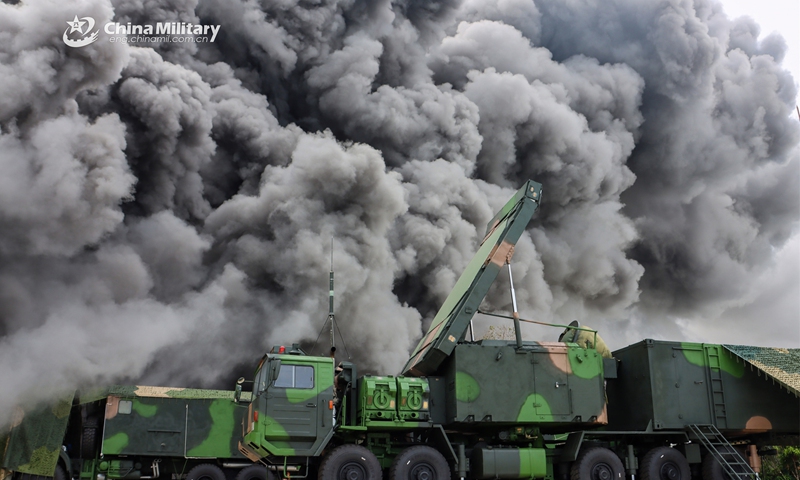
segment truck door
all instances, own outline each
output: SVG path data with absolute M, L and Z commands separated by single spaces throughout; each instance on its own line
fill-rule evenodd
M 333 431 L 333 359 L 326 357 L 312 357 L 290 354 L 277 356 L 267 355 L 259 366 L 254 384 L 254 399 L 248 411 L 248 422 L 245 426 L 245 436 L 241 444 L 242 451 L 253 461 L 273 456 L 308 456 L 319 455 Z
M 288 364 L 285 360 L 280 366 L 280 370 L 277 378 L 269 388 L 266 397 L 266 413 L 271 423 L 267 426 L 265 437 L 272 437 L 278 440 L 290 440 L 294 444 L 313 444 L 317 434 L 317 423 L 319 403 L 315 386 L 316 377 L 314 364 Z
M 709 424 L 725 420 L 724 404 L 721 400 L 721 396 L 711 392 L 716 384 L 709 376 L 711 365 L 707 365 L 707 357 L 701 344 L 684 344 L 683 346 L 672 346 L 672 361 L 674 380 L 670 383 L 671 390 L 675 392 L 672 398 L 676 399 L 665 409 L 670 413 L 669 418 L 673 425 L 698 424 Z M 719 402 L 718 413 L 723 413 L 715 417 L 711 415 L 714 410 L 711 406 L 709 400 L 710 392 Z M 715 423 L 723 428 L 724 424 Z M 720 366 L 717 360 L 716 367 Z M 708 380 L 712 380 L 710 385 Z

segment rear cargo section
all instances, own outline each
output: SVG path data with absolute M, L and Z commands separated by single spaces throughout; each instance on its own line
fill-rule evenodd
M 115 387 L 107 399 L 105 414 L 105 426 L 102 439 L 102 455 L 162 455 L 184 457 L 229 458 L 244 459 L 238 450 L 238 443 L 241 437 L 241 425 L 246 409 L 233 402 L 233 392 L 227 391 L 155 387 Z
M 781 434 L 796 432 L 800 421 L 800 399 L 797 387 L 797 361 L 800 350 L 773 349 L 696 343 L 670 342 L 648 339 L 614 352 L 614 356 L 619 362 L 619 378 L 608 382 L 609 414 L 609 430 L 655 430 L 680 429 L 692 424 L 713 425 L 728 436 L 765 432 Z M 630 409 L 630 399 L 637 399 L 637 408 Z

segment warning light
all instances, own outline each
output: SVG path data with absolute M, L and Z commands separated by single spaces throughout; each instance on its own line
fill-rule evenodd
M 332 400 L 330 400 L 329 403 L 329 410 L 333 410 L 334 405 L 334 401 Z
M 280 346 L 279 351 L 280 355 L 281 354 L 285 353 L 285 346 Z
M 258 422 L 258 411 L 256 410 L 254 410 L 253 414 L 253 418 L 254 422 Z

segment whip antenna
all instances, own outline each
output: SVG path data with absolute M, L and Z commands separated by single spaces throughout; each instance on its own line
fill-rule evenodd
M 329 285 L 329 310 L 328 319 L 330 322 L 330 333 L 331 343 L 330 354 L 331 358 L 335 358 L 335 353 L 336 349 L 335 344 L 335 326 L 334 303 L 334 279 L 333 256 L 333 237 L 331 240 L 331 251 Z
M 335 332 L 338 331 L 340 340 L 344 347 L 348 359 L 349 361 L 350 357 L 344 337 L 335 322 L 334 305 L 334 279 L 333 256 L 333 246 L 334 242 L 332 237 L 331 242 L 330 272 L 329 274 L 329 311 L 326 322 L 324 323 L 312 348 L 312 351 L 316 351 L 316 347 L 328 323 L 330 323 L 330 338 L 331 344 L 329 356 L 335 360 L 335 354 L 336 350 L 335 341 L 336 341 Z

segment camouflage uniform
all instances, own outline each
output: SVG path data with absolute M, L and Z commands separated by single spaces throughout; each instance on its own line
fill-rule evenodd
M 599 334 L 588 330 L 594 330 L 590 327 L 585 325 L 581 326 L 577 321 L 570 322 L 570 327 L 579 327 L 587 330 L 579 330 L 576 328 L 568 328 L 559 336 L 559 341 L 570 343 L 575 343 L 584 348 L 594 348 L 603 358 L 612 358 L 612 355 L 606 344 Z M 594 344 L 596 337 L 596 346 Z

